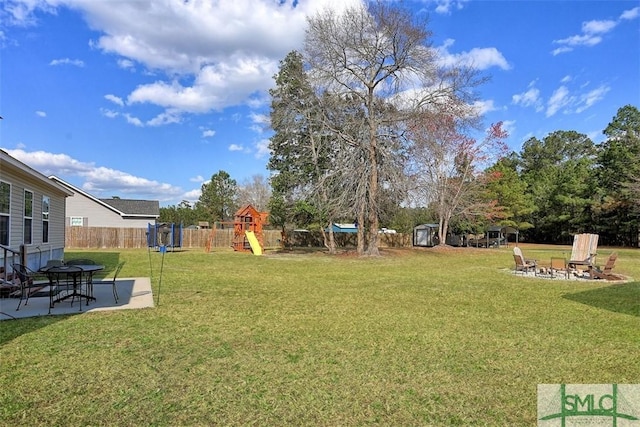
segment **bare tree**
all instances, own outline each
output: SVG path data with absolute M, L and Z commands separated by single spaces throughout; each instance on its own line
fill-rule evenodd
M 263 211 L 266 210 L 271 194 L 271 189 L 267 179 L 263 175 L 257 174 L 242 182 L 238 187 L 238 205 L 243 206 L 250 204 L 259 211 Z
M 404 184 L 396 178 L 402 177 L 401 142 L 403 123 L 416 113 L 424 110 L 443 111 L 458 117 L 472 116 L 470 89 L 481 82 L 471 68 L 459 67 L 442 68 L 438 64 L 435 50 L 429 46 L 430 32 L 426 30 L 426 23 L 417 21 L 410 12 L 380 0 L 368 7 L 364 5 L 349 8 L 340 14 L 330 9 L 310 18 L 305 41 L 305 55 L 310 68 L 310 79 L 318 92 L 331 92 L 339 96 L 322 98 L 329 100 L 344 98 L 350 101 L 354 111 L 350 118 L 343 114 L 342 119 L 351 121 L 349 125 L 341 121 L 326 120 L 325 125 L 348 150 L 341 151 L 342 171 L 348 171 L 350 178 L 343 187 L 351 192 L 359 226 L 358 252 L 362 254 L 377 255 L 380 202 L 385 189 L 391 189 L 398 184 L 404 189 Z M 334 112 L 337 104 L 323 104 L 326 119 L 332 117 L 329 111 Z

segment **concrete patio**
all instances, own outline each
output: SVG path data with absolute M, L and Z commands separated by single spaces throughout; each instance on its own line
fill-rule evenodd
M 0 321 L 14 319 L 52 315 L 65 315 L 110 310 L 135 309 L 154 307 L 154 302 L 150 279 L 146 277 L 138 277 L 136 278 L 118 278 L 117 283 L 119 299 L 117 304 L 113 296 L 111 282 L 94 281 L 94 295 L 96 300 L 87 305 L 82 300 L 82 311 L 80 311 L 80 305 L 77 299 L 72 303 L 71 299 L 55 303 L 54 307 L 49 310 L 49 296 L 30 297 L 28 301 L 28 305 L 24 305 L 24 300 L 18 311 L 18 298 L 0 298 Z

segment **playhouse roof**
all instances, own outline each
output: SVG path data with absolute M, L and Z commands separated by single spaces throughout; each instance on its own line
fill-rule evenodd
M 258 216 L 261 214 L 250 204 L 248 204 L 238 210 L 235 214 L 235 216 Z

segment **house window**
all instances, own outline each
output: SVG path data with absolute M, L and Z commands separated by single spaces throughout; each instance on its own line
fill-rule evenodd
M 72 217 L 74 216 L 70 217 L 70 225 L 73 226 L 83 226 L 83 217 Z
M 42 201 L 42 233 L 43 231 L 42 240 L 43 243 L 49 243 L 49 224 L 50 202 L 50 197 L 46 196 L 43 196 Z
M 26 190 L 24 192 L 24 217 L 23 228 L 24 244 L 32 244 L 32 240 L 33 206 L 33 192 Z
M 9 183 L 4 182 L 0 181 L 0 244 L 7 246 L 9 245 L 10 214 L 11 187 Z

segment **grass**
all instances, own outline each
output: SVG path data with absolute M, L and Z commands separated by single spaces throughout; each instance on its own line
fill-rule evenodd
M 118 261 L 127 261 L 121 277 L 151 276 L 156 298 L 162 269 L 160 304 L 156 308 L 37 318 L 0 322 L 0 425 L 21 425 L 315 425 L 460 425 L 536 425 L 536 384 L 547 383 L 640 383 L 640 282 L 620 284 L 554 281 L 516 277 L 507 271 L 513 263 L 510 249 L 464 249 L 455 251 L 417 250 L 387 251 L 384 257 L 372 259 L 311 253 L 268 254 L 262 257 L 230 252 L 170 252 L 165 255 L 134 250 L 67 253 L 67 257 L 90 257 L 107 265 L 106 276 Z M 615 271 L 640 278 L 640 252 L 620 249 Z M 568 248 L 525 246 L 525 256 L 546 260 Z

